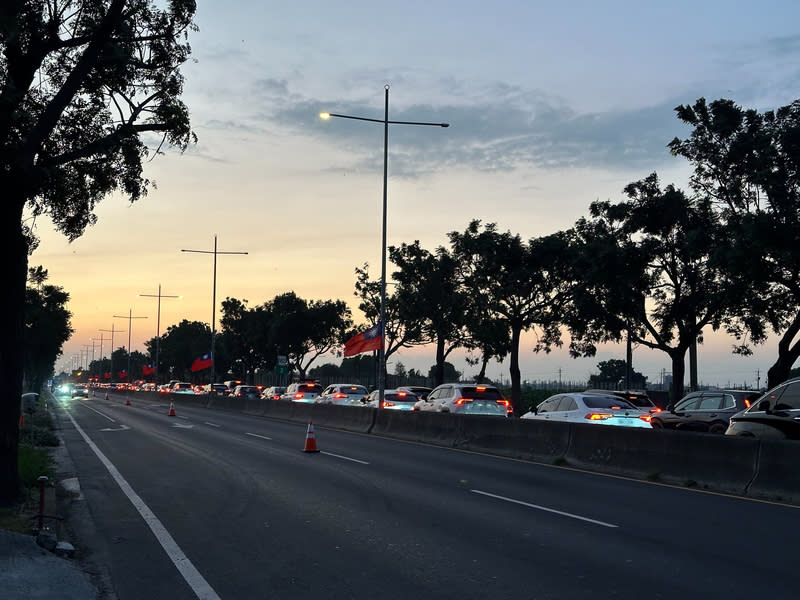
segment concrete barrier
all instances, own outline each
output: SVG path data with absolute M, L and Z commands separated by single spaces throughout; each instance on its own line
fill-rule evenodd
M 757 451 L 758 460 L 757 471 L 746 493 L 751 496 L 796 504 L 800 504 L 800 442 L 792 441 L 755 440 L 746 438 L 737 438 L 744 442 L 751 442 L 758 446 Z

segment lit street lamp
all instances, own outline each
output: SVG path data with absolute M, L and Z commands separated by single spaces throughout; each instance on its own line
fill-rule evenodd
M 380 123 L 384 124 L 384 149 L 383 182 L 382 229 L 381 270 L 380 309 L 380 318 L 382 338 L 381 346 L 379 350 L 379 370 L 378 377 L 379 387 L 378 408 L 383 408 L 385 387 L 386 307 L 386 262 L 387 240 L 387 184 L 388 162 L 388 124 L 449 127 L 448 123 L 419 122 L 405 121 L 389 121 L 389 87 L 388 83 L 385 87 L 385 114 L 383 120 L 325 112 L 320 113 L 320 118 L 327 119 L 334 117 Z
M 181 252 L 186 252 L 210 254 L 214 254 L 213 267 L 212 309 L 212 313 L 211 326 L 212 330 L 211 337 L 211 383 L 215 382 L 215 337 L 216 333 L 215 324 L 216 285 L 217 257 L 218 254 L 232 254 L 247 255 L 247 252 L 223 252 L 217 250 L 217 237 L 215 234 L 214 239 L 214 247 L 213 251 L 193 250 L 182 249 Z
M 157 322 L 156 348 L 154 370 L 154 378 L 157 385 L 158 382 L 159 354 L 160 344 L 160 321 L 161 299 L 164 298 L 182 298 L 182 296 L 170 295 L 161 295 L 161 284 L 158 285 L 158 295 L 146 294 L 137 294 L 141 297 L 158 297 Z

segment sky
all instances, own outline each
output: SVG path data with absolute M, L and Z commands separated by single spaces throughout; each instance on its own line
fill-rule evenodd
M 184 319 L 211 323 L 226 296 L 243 300 L 252 308 L 290 290 L 309 300 L 342 299 L 351 305 L 356 323 L 366 323 L 354 297 L 355 268 L 367 263 L 376 280 L 380 277 L 383 162 L 383 124 L 317 116 L 323 111 L 383 120 L 385 86 L 389 86 L 389 120 L 450 123 L 450 128 L 389 125 L 387 244 L 419 241 L 429 251 L 447 243 L 447 234 L 477 219 L 528 239 L 571 227 L 595 200 L 623 201 L 623 187 L 656 171 L 662 182 L 685 187 L 689 165 L 668 153 L 667 143 L 690 132 L 675 118 L 675 106 L 727 97 L 743 107 L 766 110 L 789 104 L 800 96 L 800 4 L 795 0 L 765 0 L 749 3 L 715 0 L 497 1 L 352 1 L 336 6 L 320 1 L 229 0 L 225 3 L 199 1 L 190 62 L 184 66 L 185 100 L 199 141 L 182 154 L 170 149 L 145 164 L 145 175 L 157 185 L 133 205 L 121 196 L 108 196 L 97 208 L 98 223 L 71 244 L 41 217 L 35 224 L 41 243 L 29 262 L 49 270 L 49 282 L 69 292 L 74 332 L 56 366 L 74 366 L 109 353 L 113 329 L 114 346 L 144 351 L 144 342 Z M 774 339 L 748 357 L 732 356 L 730 337 L 708 331 L 699 350 L 699 379 L 704 384 L 761 386 L 776 354 Z M 535 355 L 530 332 L 520 349 L 523 380 L 585 381 L 601 360 L 625 359 L 624 345 L 605 345 L 594 358 L 572 360 L 564 350 Z M 635 348 L 634 367 L 656 384 L 672 369 L 665 353 Z M 426 372 L 433 363 L 433 346 L 398 352 L 388 361 Z M 489 366 L 488 376 L 508 379 L 508 361 Z M 456 353 L 449 359 L 466 377 L 476 372 Z M 218 255 L 215 290 L 212 253 L 216 238 L 218 251 L 243 254 Z

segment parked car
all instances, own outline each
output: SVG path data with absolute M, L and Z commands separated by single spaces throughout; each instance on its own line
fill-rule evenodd
M 417 401 L 412 410 L 417 411 L 429 411 L 476 415 L 509 416 L 513 410 L 510 403 L 496 387 L 465 383 L 451 383 L 438 386 L 432 390 L 426 399 Z
M 279 386 L 266 387 L 261 394 L 261 399 L 276 400 L 280 400 L 282 395 L 286 392 L 286 388 Z
M 662 428 L 686 431 L 706 432 L 724 434 L 729 425 L 730 419 L 734 414 L 747 409 L 761 396 L 761 392 L 753 390 L 720 390 L 718 391 L 701 391 L 689 393 L 674 405 L 663 411 L 652 415 L 652 427 L 658 429 Z
M 578 392 L 557 394 L 548 398 L 532 410 L 522 415 L 523 419 L 595 424 L 646 428 L 651 429 L 651 412 L 641 409 L 614 395 Z
M 800 378 L 793 378 L 767 391 L 747 409 L 731 416 L 729 425 L 724 434 L 767 439 L 777 439 L 800 440 Z
M 398 386 L 397 390 L 409 392 L 415 395 L 420 399 L 425 399 L 429 394 L 432 390 L 432 388 L 421 386 Z
M 259 399 L 261 395 L 260 389 L 256 386 L 250 385 L 237 385 L 233 390 L 231 396 L 235 398 Z
M 363 406 L 369 396 L 369 392 L 365 386 L 356 384 L 334 384 L 326 387 L 318 397 L 313 401 L 316 403 L 325 404 L 348 405 L 354 405 Z
M 313 403 L 315 399 L 323 390 L 322 386 L 318 383 L 314 382 L 298 382 L 289 384 L 281 399 L 296 402 L 309 403 Z
M 592 389 L 587 389 L 584 393 L 600 394 L 605 395 L 612 395 L 622 399 L 639 408 L 654 414 L 662 411 L 649 397 L 646 391 L 642 390 L 614 390 Z
M 396 410 L 411 411 L 416 403 L 420 398 L 411 392 L 401 388 L 396 389 L 384 390 L 384 399 L 383 408 L 387 409 Z M 374 390 L 369 395 L 366 404 L 368 406 L 378 408 L 379 390 Z

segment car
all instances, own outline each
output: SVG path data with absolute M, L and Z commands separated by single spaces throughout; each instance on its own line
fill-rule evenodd
M 280 400 L 282 395 L 286 392 L 286 388 L 281 386 L 272 386 L 264 389 L 261 394 L 261 399 L 274 400 Z
M 710 390 L 693 392 L 686 395 L 673 406 L 669 406 L 666 410 L 652 415 L 652 427 L 656 429 L 669 429 L 724 434 L 730 423 L 730 418 L 735 414 L 747 409 L 761 396 L 761 392 L 753 390 Z
M 55 388 L 54 395 L 58 397 L 73 397 L 73 392 L 74 384 L 69 382 L 63 383 Z
M 417 395 L 405 389 L 400 388 L 396 389 L 384 390 L 384 399 L 383 408 L 393 410 L 412 411 L 414 406 L 420 399 Z M 369 395 L 367 399 L 366 405 L 377 409 L 378 405 L 379 390 L 374 390 Z
M 203 386 L 203 393 L 209 395 L 227 395 L 228 391 L 227 386 L 223 383 L 210 383 Z
M 288 385 L 285 392 L 282 394 L 281 399 L 295 402 L 308 403 L 313 403 L 315 399 L 323 390 L 322 386 L 318 383 L 314 382 L 296 382 Z
M 411 410 L 420 412 L 424 411 L 445 412 L 458 414 L 485 415 L 508 417 L 512 412 L 511 404 L 496 387 L 479 384 L 463 383 L 450 383 L 436 386 L 425 399 L 420 399 Z
M 642 390 L 614 390 L 592 389 L 588 389 L 583 392 L 588 393 L 608 395 L 613 395 L 626 401 L 641 409 L 654 414 L 662 411 L 649 397 L 646 391 Z
M 318 397 L 313 402 L 323 404 L 350 405 L 355 405 L 362 406 L 366 402 L 369 395 L 369 391 L 365 386 L 357 384 L 334 384 L 326 387 Z
M 766 392 L 747 409 L 731 416 L 725 435 L 781 440 L 800 440 L 800 378 L 793 378 L 774 387 Z
M 223 382 L 227 389 L 226 394 L 230 395 L 233 391 L 236 386 L 243 384 L 243 381 L 237 379 L 235 380 L 228 380 Z
M 233 390 L 231 397 L 237 398 L 256 399 L 260 399 L 261 393 L 257 386 L 251 385 L 237 385 Z
M 82 384 L 78 384 L 74 386 L 72 393 L 72 397 L 82 397 L 89 398 L 89 390 L 87 386 Z
M 398 386 L 396 389 L 399 391 L 404 391 L 409 392 L 415 395 L 420 399 L 425 399 L 429 394 L 432 390 L 432 388 L 421 386 Z
M 549 397 L 531 411 L 522 415 L 521 419 L 567 422 L 645 428 L 651 429 L 651 412 L 639 408 L 615 395 L 580 392 L 557 394 Z
M 169 390 L 170 393 L 181 394 L 194 394 L 194 389 L 192 384 L 188 382 L 175 382 Z

